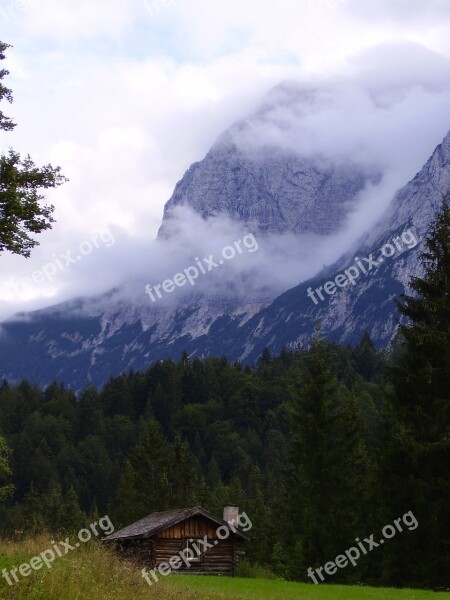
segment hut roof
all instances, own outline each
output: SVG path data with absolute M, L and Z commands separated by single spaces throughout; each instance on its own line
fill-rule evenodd
M 151 537 L 162 531 L 194 516 L 200 515 L 213 522 L 219 527 L 224 525 L 230 527 L 225 521 L 217 517 L 200 507 L 195 507 L 188 509 L 181 509 L 169 511 L 153 513 L 146 517 L 104 538 L 103 541 L 117 541 L 127 539 L 143 539 Z M 236 528 L 236 531 L 231 531 L 232 535 L 235 535 L 245 540 L 251 539 L 245 533 Z

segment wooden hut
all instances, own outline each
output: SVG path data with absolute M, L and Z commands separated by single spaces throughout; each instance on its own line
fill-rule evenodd
M 125 556 L 137 560 L 141 566 L 154 569 L 176 557 L 181 555 L 184 559 L 177 571 L 184 573 L 200 574 L 233 575 L 239 555 L 244 554 L 241 549 L 242 543 L 250 539 L 248 535 L 238 527 L 241 523 L 243 528 L 247 527 L 239 519 L 239 508 L 231 505 L 224 508 L 223 518 L 219 518 L 199 507 L 154 513 L 120 530 L 105 538 L 105 542 L 114 543 Z

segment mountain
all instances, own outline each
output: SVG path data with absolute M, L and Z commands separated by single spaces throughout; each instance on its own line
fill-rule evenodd
M 178 358 L 184 348 L 196 353 L 220 355 L 224 353 L 223 341 L 232 331 L 240 332 L 245 323 L 274 300 L 275 294 L 269 291 L 230 294 L 229 284 L 225 283 L 222 293 L 190 295 L 181 301 L 152 305 L 141 291 L 141 302 L 125 301 L 119 290 L 94 298 L 82 298 L 33 313 L 17 315 L 0 326 L 0 375 L 12 382 L 25 378 L 44 385 L 56 378 L 78 390 L 90 382 L 100 385 L 111 376 L 130 369 L 143 369 L 152 361 L 166 357 Z M 205 218 L 222 215 L 246 224 L 250 230 L 264 234 L 282 233 L 326 235 L 337 232 L 367 185 L 378 182 L 381 175 L 376 169 L 346 161 L 333 163 L 322 156 L 305 157 L 273 145 L 248 143 L 248 136 L 264 127 L 274 114 L 311 110 L 317 100 L 314 92 L 302 90 L 292 84 L 283 84 L 271 92 L 257 113 L 235 125 L 222 135 L 203 161 L 192 166 L 178 184 L 172 198 L 167 203 L 158 241 L 163 245 L 168 237 L 177 238 L 176 221 L 173 217 L 175 208 L 186 205 Z M 236 349 L 235 356 L 243 353 Z
M 320 101 L 315 91 L 305 91 L 291 83 L 278 86 L 269 94 L 260 110 L 246 120 L 235 125 L 222 135 L 204 159 L 200 162 L 193 164 L 176 187 L 172 197 L 166 204 L 162 223 L 158 237 L 164 239 L 177 233 L 173 219 L 174 209 L 181 206 L 188 206 L 205 219 L 221 215 L 226 215 L 249 226 L 255 233 L 315 233 L 321 235 L 328 235 L 339 230 L 349 212 L 354 206 L 359 193 L 363 191 L 369 183 L 377 184 L 382 176 L 376 168 L 347 161 L 330 161 L 319 155 L 305 156 L 270 144 L 270 140 L 263 139 L 251 144 L 256 139 L 254 132 L 264 131 L 269 126 L 279 132 L 286 127 L 284 121 L 300 111 L 309 111 Z
M 256 360 L 266 346 L 277 353 L 285 346 L 307 345 L 313 332 L 315 323 L 320 321 L 324 335 L 330 339 L 349 344 L 357 344 L 366 330 L 378 348 L 388 347 L 395 335 L 399 316 L 393 301 L 402 294 L 410 292 L 408 286 L 410 278 L 422 274 L 419 257 L 428 228 L 444 198 L 450 198 L 450 131 L 420 172 L 405 187 L 398 191 L 382 220 L 357 244 L 332 266 L 324 270 L 312 280 L 307 281 L 283 294 L 244 325 L 228 331 L 228 335 L 222 339 L 223 353 L 234 359 L 238 358 L 247 362 Z M 344 273 L 349 267 L 358 268 L 360 274 L 354 285 L 350 282 L 331 296 L 322 290 L 323 302 L 315 290 L 329 281 L 335 281 L 337 275 Z M 390 245 L 395 251 L 391 257 L 384 256 L 381 250 L 388 255 L 393 251 L 386 244 Z M 359 261 L 368 273 L 364 274 L 355 259 Z M 315 301 L 308 294 L 308 290 L 312 290 Z M 214 345 L 214 339 L 204 343 Z
M 0 361 L 2 377 L 12 382 L 25 378 L 44 385 L 54 380 L 63 381 L 74 389 L 79 389 L 90 383 L 101 385 L 112 376 L 131 369 L 136 371 L 146 368 L 151 361 L 166 357 L 178 358 L 186 347 L 198 338 L 204 338 L 207 331 L 214 331 L 218 338 L 217 345 L 211 348 L 213 354 L 221 355 L 220 339 L 229 323 L 242 324 L 267 304 L 262 301 L 238 307 L 222 298 L 200 296 L 191 296 L 178 306 L 132 307 L 122 300 L 116 301 L 115 294 L 111 293 L 108 298 L 102 297 L 87 310 L 84 299 L 77 300 L 33 313 L 19 315 L 2 324 L 0 339 Z
M 443 196 L 450 192 L 450 133 L 415 178 L 396 194 L 385 216 L 366 236 L 335 263 L 310 280 L 276 297 L 252 295 L 191 294 L 179 302 L 132 304 L 115 291 L 93 299 L 81 298 L 52 308 L 14 317 L 0 326 L 0 375 L 12 382 L 25 378 L 40 384 L 48 384 L 54 379 L 63 381 L 74 389 L 79 389 L 91 382 L 100 386 L 111 376 L 130 370 L 144 369 L 150 362 L 168 357 L 176 360 L 185 349 L 192 356 L 223 355 L 249 363 L 256 360 L 266 345 L 275 353 L 284 347 L 308 343 L 316 321 L 321 320 L 324 334 L 343 343 L 357 343 L 366 329 L 379 347 L 387 347 L 395 335 L 397 314 L 393 300 L 406 290 L 410 276 L 420 274 L 419 256 L 420 242 L 413 247 L 413 238 L 421 240 Z M 214 214 L 224 214 L 253 225 L 261 232 L 329 233 L 336 229 L 371 176 L 355 167 L 329 166 L 330 172 L 320 171 L 320 160 L 299 158 L 282 152 L 263 150 L 257 157 L 252 150 L 247 153 L 236 141 L 235 132 L 229 132 L 221 138 L 202 163 L 193 166 L 178 185 L 166 208 L 159 243 L 165 244 L 164 238 L 176 235 L 172 213 L 175 206 L 185 204 L 196 210 L 205 218 Z M 324 291 L 325 284 L 350 267 L 358 266 L 355 257 L 370 270 L 332 295 Z M 394 250 L 392 258 L 382 257 L 379 250 L 389 242 Z M 251 207 L 243 201 L 252 199 L 256 189 L 261 193 Z M 232 175 L 233 165 L 240 165 L 240 174 Z M 315 290 L 322 287 L 323 301 Z M 299 176 L 292 179 L 294 164 Z M 293 201 L 284 200 L 290 193 Z

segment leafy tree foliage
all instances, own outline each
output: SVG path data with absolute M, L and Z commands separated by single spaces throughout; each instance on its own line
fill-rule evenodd
M 38 168 L 33 161 L 30 156 L 22 157 L 12 149 L 0 156 L 0 253 L 6 251 L 24 256 L 29 258 L 32 248 L 38 244 L 33 236 L 49 229 L 54 221 L 52 214 L 55 207 L 43 204 L 44 197 L 39 191 L 57 187 L 66 181 L 59 167 L 54 168 L 50 165 Z M 3 84 L 3 80 L 9 73 L 6 69 L 0 69 L 0 101 L 13 102 L 12 91 Z M 0 130 L 11 131 L 15 126 L 12 120 L 0 110 Z M 5 52 L 9 46 L 4 43 L 0 42 L 0 60 L 5 60 Z

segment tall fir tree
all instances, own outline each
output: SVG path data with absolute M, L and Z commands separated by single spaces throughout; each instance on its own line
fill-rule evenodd
M 194 459 L 188 442 L 182 439 L 179 434 L 176 434 L 171 450 L 168 456 L 168 469 L 167 473 L 171 490 L 171 495 L 170 504 L 174 507 L 179 508 L 188 507 L 197 502 L 197 493 L 200 483 L 200 479 L 195 467 Z
M 0 503 L 5 501 L 7 498 L 11 497 L 14 492 L 14 488 L 13 484 L 5 482 L 9 479 L 12 474 L 10 464 L 12 453 L 4 438 L 0 436 L 0 483 L 3 485 L 0 485 Z
M 63 502 L 61 508 L 61 530 L 66 531 L 75 532 L 83 528 L 86 524 L 86 516 L 80 508 L 78 496 L 73 485 L 71 485 L 68 490 L 63 499 Z
M 401 314 L 409 320 L 400 326 L 401 345 L 396 349 L 394 366 L 391 371 L 393 390 L 389 412 L 390 422 L 388 443 L 382 466 L 381 476 L 386 502 L 386 517 L 393 518 L 412 510 L 419 523 L 417 530 L 402 535 L 390 548 L 384 567 L 385 580 L 400 585 L 450 586 L 450 514 L 449 510 L 450 502 L 450 206 L 445 201 L 429 230 L 421 259 L 424 270 L 424 276 L 411 278 L 411 286 L 415 296 L 404 296 L 398 306 Z
M 130 462 L 136 476 L 135 487 L 138 498 L 137 512 L 143 517 L 154 511 L 161 511 L 171 508 L 170 503 L 171 492 L 168 477 L 168 465 L 169 447 L 158 423 L 154 419 L 143 423 L 143 430 L 138 444 L 131 454 Z
M 290 576 L 296 579 L 305 579 L 308 567 L 322 564 L 346 548 L 361 531 L 366 504 L 368 475 L 368 464 L 364 442 L 364 423 L 357 403 L 345 386 L 338 381 L 332 370 L 332 358 L 325 341 L 320 340 L 317 331 L 310 350 L 305 356 L 300 376 L 299 389 L 294 394 L 291 435 L 291 485 L 289 489 L 289 523 L 291 551 Z M 357 578 L 356 571 L 343 573 L 342 577 Z
M 143 517 L 139 493 L 136 488 L 136 474 L 130 462 L 126 461 L 116 492 L 112 500 L 108 511 L 115 525 L 116 529 L 126 526 Z

